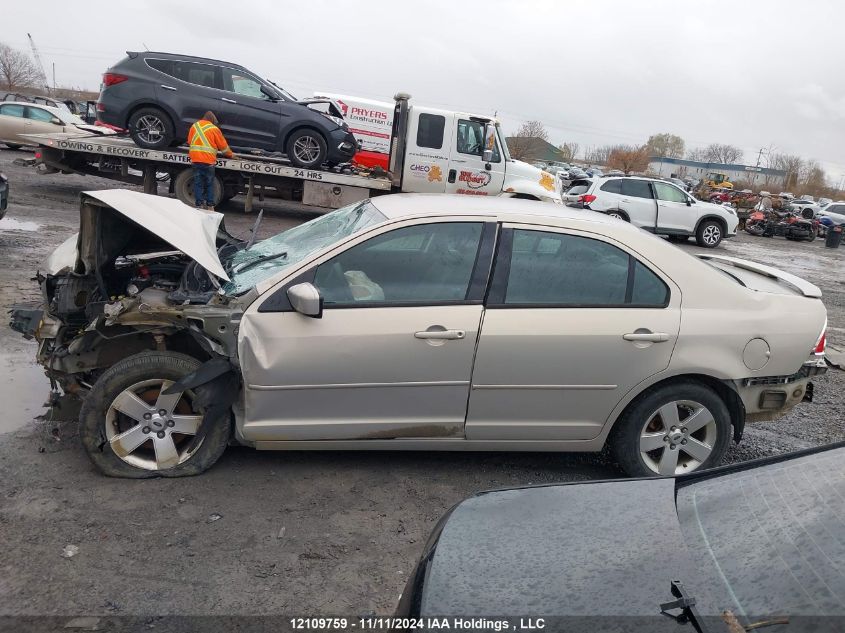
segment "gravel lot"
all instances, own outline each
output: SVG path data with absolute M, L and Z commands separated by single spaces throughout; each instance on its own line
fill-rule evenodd
M 73 422 L 34 421 L 48 392 L 48 381 L 33 363 L 34 345 L 9 330 L 5 322 L 0 327 L 0 353 L 8 378 L 0 388 L 8 412 L 0 422 L 0 533 L 0 615 L 115 616 L 277 614 L 292 615 L 390 613 L 433 523 L 454 503 L 481 489 L 522 484 L 615 477 L 621 474 L 600 455 L 413 453 L 266 453 L 232 447 L 209 473 L 195 479 L 132 481 L 103 478 L 95 472 L 75 440 Z M 0 304 L 5 312 L 11 304 L 39 296 L 32 275 L 43 257 L 77 229 L 79 191 L 116 186 L 107 180 L 58 175 L 39 176 L 31 169 L 12 166 L 12 160 L 32 154 L 1 149 L 0 169 L 9 175 L 12 192 L 7 220 L 0 221 Z M 730 448 L 729 461 L 739 461 L 845 439 L 843 428 L 845 373 L 834 370 L 816 381 L 816 402 L 800 406 L 782 420 L 749 426 L 742 444 Z M 772 264 L 806 278 L 822 287 L 829 316 L 829 342 L 845 345 L 845 250 L 826 250 L 821 242 L 795 244 L 779 239 L 768 240 L 741 234 L 721 247 L 723 252 Z M 260 237 L 266 237 L 311 216 L 278 203 L 268 203 Z M 237 211 L 237 199 L 225 222 L 234 234 L 246 232 L 255 219 Z M 68 544 L 79 550 L 67 559 L 61 554 Z M 141 619 L 148 628 L 158 621 Z

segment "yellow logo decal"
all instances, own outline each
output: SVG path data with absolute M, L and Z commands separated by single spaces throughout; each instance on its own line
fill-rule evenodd
M 554 180 L 553 176 L 549 173 L 542 170 L 539 183 L 543 188 L 549 191 L 554 191 Z
M 428 182 L 435 182 L 433 181 L 442 182 L 442 171 L 440 166 L 436 165 L 432 165 L 428 173 Z

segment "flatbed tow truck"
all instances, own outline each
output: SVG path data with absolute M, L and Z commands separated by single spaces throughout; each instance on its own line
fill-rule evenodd
M 389 171 L 359 169 L 349 165 L 326 169 L 304 169 L 291 165 L 287 159 L 276 155 L 237 154 L 232 158 L 217 158 L 214 188 L 214 207 L 221 205 L 237 195 L 246 195 L 245 211 L 252 211 L 256 194 L 262 200 L 265 195 L 323 208 L 336 208 L 377 195 L 393 192 L 422 192 L 519 197 L 561 203 L 559 184 L 550 174 L 520 161 L 511 159 L 497 122 L 489 117 L 411 106 L 409 96 L 401 93 L 396 96 L 390 144 Z M 138 148 L 128 137 L 117 134 L 81 135 L 64 133 L 28 136 L 39 148 L 34 163 L 41 171 L 94 175 L 143 186 L 145 193 L 158 194 L 160 182 L 169 181 L 168 193 L 193 206 L 193 173 L 185 146 L 164 150 Z

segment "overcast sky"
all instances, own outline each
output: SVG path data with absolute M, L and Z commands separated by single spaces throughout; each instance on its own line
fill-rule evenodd
M 644 142 L 652 132 L 673 132 L 685 138 L 688 149 L 719 141 L 742 147 L 746 164 L 756 164 L 760 147 L 817 159 L 836 183 L 845 173 L 845 37 L 845 3 L 834 0 L 735 0 L 729 1 L 535 0 L 444 0 L 337 2 L 327 0 L 117 1 L 97 9 L 50 0 L 14 3 L 14 11 L 3 10 L 0 42 L 28 50 L 27 31 L 33 35 L 49 75 L 54 62 L 58 84 L 97 89 L 101 73 L 129 50 L 156 50 L 219 58 L 241 64 L 303 97 L 320 90 L 389 100 L 396 91 L 408 91 L 419 104 L 498 114 L 509 133 L 525 119 L 544 121 L 555 144 L 573 140 L 581 146 Z

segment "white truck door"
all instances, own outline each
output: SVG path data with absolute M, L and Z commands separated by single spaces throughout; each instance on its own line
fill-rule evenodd
M 446 189 L 447 171 L 449 167 L 449 158 L 453 133 L 454 117 L 450 114 L 415 108 L 411 111 L 402 181 L 402 191 L 420 193 L 443 193 Z
M 451 140 L 451 152 L 449 169 L 446 179 L 446 193 L 454 193 L 468 195 L 498 195 L 502 192 L 505 176 L 505 164 L 497 139 L 493 151 L 492 159 L 487 163 L 483 159 L 485 122 L 458 114 L 454 116 L 454 130 Z

